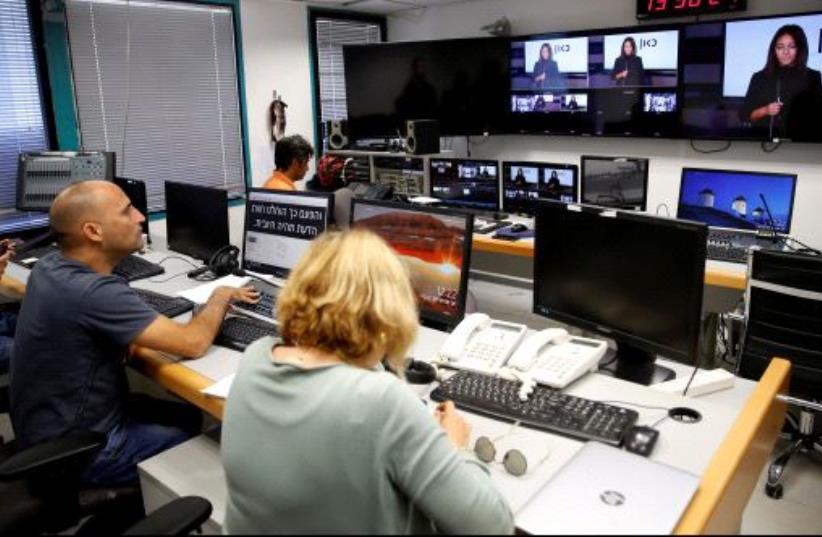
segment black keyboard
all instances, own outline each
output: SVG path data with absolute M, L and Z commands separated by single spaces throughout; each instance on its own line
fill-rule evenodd
M 722 246 L 709 244 L 707 248 L 707 259 L 738 263 L 747 263 L 748 255 L 748 247 Z
M 134 255 L 129 255 L 113 268 L 113 273 L 131 282 L 156 276 L 164 273 L 165 269 L 161 266 Z M 59 249 L 55 244 L 47 244 L 28 249 L 22 248 L 18 253 L 15 259 L 22 260 L 32 258 L 39 259 L 48 254 Z
M 461 370 L 444 382 L 430 394 L 431 399 L 438 402 L 450 400 L 462 409 L 509 421 L 517 421 L 525 426 L 584 440 L 594 440 L 618 446 L 638 419 L 638 412 L 624 408 L 564 394 L 557 390 L 537 385 L 527 401 L 523 403 L 519 397 L 520 382 Z
M 161 266 L 134 255 L 130 255 L 125 258 L 113 268 L 113 273 L 131 282 L 156 276 L 164 273 L 165 269 Z
M 264 291 L 260 291 L 260 302 L 253 304 L 242 302 L 238 302 L 234 303 L 234 307 L 265 317 L 267 319 L 273 319 L 277 295 L 269 293 Z
M 277 335 L 276 327 L 272 324 L 260 320 L 243 317 L 232 317 L 225 318 L 214 344 L 241 351 L 245 350 L 248 345 L 257 340 L 264 337 Z
M 486 222 L 485 226 L 480 226 L 476 221 L 475 223 L 474 232 L 481 234 L 489 234 L 502 228 L 508 226 L 513 223 L 509 221 L 500 221 L 492 220 Z
M 148 305 L 160 313 L 168 317 L 172 318 L 186 312 L 192 310 L 194 306 L 193 302 L 181 297 L 173 297 L 147 290 L 134 288 L 134 290 L 144 301 Z

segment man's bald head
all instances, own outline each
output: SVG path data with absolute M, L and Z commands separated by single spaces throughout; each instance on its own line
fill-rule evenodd
M 119 196 L 124 196 L 123 192 L 112 182 L 97 180 L 90 180 L 73 183 L 62 190 L 54 200 L 49 213 L 51 226 L 57 236 L 61 246 L 75 245 L 82 241 L 83 233 L 82 227 L 84 223 L 91 221 L 100 221 L 103 217 L 106 210 L 110 210 L 112 202 Z

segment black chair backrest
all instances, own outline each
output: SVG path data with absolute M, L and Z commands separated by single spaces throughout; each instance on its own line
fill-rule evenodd
M 747 297 L 747 318 L 742 350 L 737 373 L 743 377 L 758 380 L 773 357 L 785 358 L 792 362 L 791 381 L 791 395 L 813 401 L 822 398 L 822 257 L 769 251 L 755 251 L 749 268 Z

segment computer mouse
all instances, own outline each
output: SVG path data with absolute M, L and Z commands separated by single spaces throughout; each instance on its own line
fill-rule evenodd
M 508 229 L 509 231 L 514 232 L 521 232 L 528 231 L 528 227 L 525 224 L 518 223 L 511 225 Z
M 634 426 L 626 435 L 623 441 L 623 445 L 627 451 L 643 456 L 647 457 L 651 454 L 659 436 L 659 431 L 650 427 L 642 426 Z

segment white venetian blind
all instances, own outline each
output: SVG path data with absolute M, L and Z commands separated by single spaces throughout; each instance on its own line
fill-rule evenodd
M 30 23 L 26 0 L 0 0 L 0 208 L 9 208 L 15 206 L 18 159 L 19 153 L 47 149 L 48 142 Z
M 146 182 L 149 210 L 164 209 L 164 180 L 244 191 L 245 185 L 233 18 L 232 10 L 227 7 L 173 1 L 66 0 L 71 60 L 81 139 L 84 149 L 116 151 L 117 155 L 117 175 Z
M 347 114 L 343 52 L 343 45 L 377 43 L 382 41 L 382 32 L 379 23 L 356 20 L 350 20 L 319 16 L 315 20 L 317 62 L 319 77 L 320 105 L 320 118 L 323 124 L 329 120 L 347 119 Z

